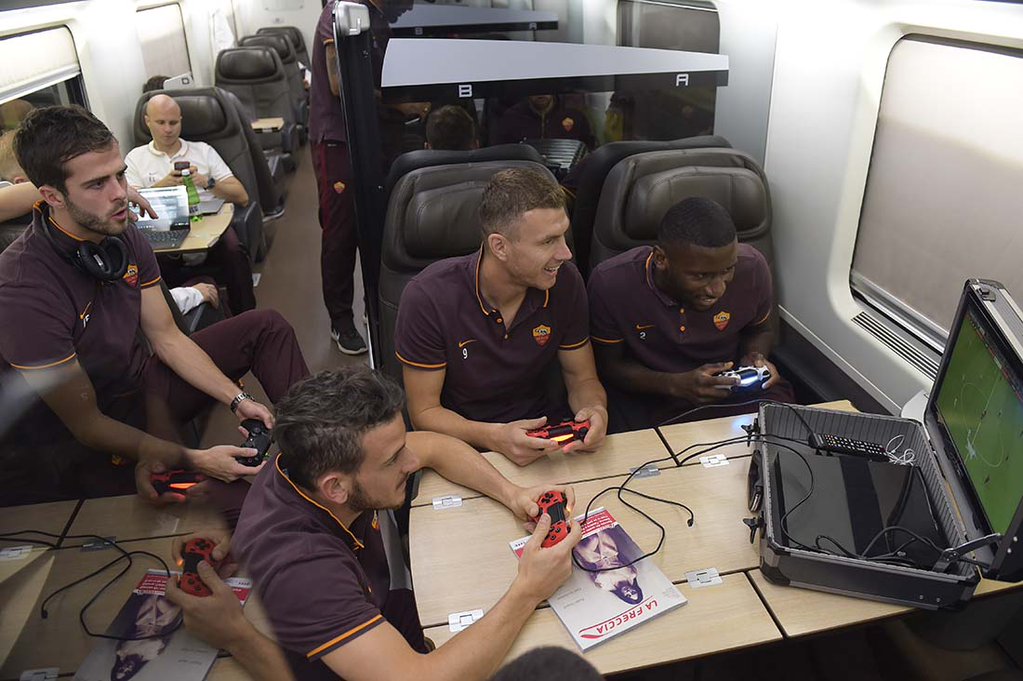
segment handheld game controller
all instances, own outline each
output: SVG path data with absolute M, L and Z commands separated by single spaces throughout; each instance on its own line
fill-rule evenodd
M 584 440 L 589 431 L 590 425 L 589 420 L 578 422 L 568 420 L 555 425 L 549 424 L 541 428 L 527 432 L 528 436 L 556 441 L 563 446 L 578 441 Z
M 256 419 L 247 419 L 241 422 L 241 426 L 248 432 L 248 438 L 240 446 L 244 448 L 253 448 L 257 449 L 257 454 L 251 457 L 236 457 L 237 461 L 245 466 L 254 467 L 259 466 L 263 461 L 273 440 L 272 432 L 267 428 L 263 422 Z
M 179 582 L 179 588 L 186 593 L 194 596 L 205 597 L 213 594 L 209 588 L 198 575 L 197 568 L 200 561 L 204 560 L 216 569 L 218 563 L 211 556 L 215 545 L 207 539 L 201 538 L 195 538 L 187 541 L 182 550 L 183 565 L 182 572 Z
M 770 379 L 772 374 L 767 367 L 760 367 L 744 366 L 737 369 L 719 372 L 717 376 L 739 379 L 731 386 L 726 385 L 718 386 L 722 389 L 738 392 L 759 389 L 763 389 L 763 385 Z
M 205 479 L 204 475 L 195 471 L 177 469 L 161 473 L 155 473 L 151 475 L 150 481 L 158 495 L 162 495 L 169 492 L 184 494 L 187 490 Z
M 536 520 L 545 512 L 551 517 L 551 524 L 549 532 L 540 545 L 545 548 L 553 546 L 563 540 L 569 533 L 568 519 L 566 513 L 566 499 L 560 491 L 547 491 L 538 500 L 539 511 Z

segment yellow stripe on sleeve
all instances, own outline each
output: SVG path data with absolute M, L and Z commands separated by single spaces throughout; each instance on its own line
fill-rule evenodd
M 312 659 L 320 653 L 333 647 L 347 639 L 355 635 L 378 622 L 382 619 L 382 615 L 378 614 L 374 618 L 327 642 L 307 653 L 307 659 Z

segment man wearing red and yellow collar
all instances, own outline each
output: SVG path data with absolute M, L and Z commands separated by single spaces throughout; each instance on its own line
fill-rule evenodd
M 567 445 L 573 451 L 595 451 L 603 441 L 607 425 L 606 396 L 597 375 L 589 338 L 586 291 L 566 240 L 569 224 L 561 189 L 548 174 L 526 168 L 513 168 L 497 172 L 485 187 L 479 212 L 484 240 L 479 253 L 439 261 L 426 268 L 408 284 L 402 294 L 395 331 L 396 356 L 402 363 L 410 417 L 415 428 L 449 434 L 483 449 L 500 452 L 521 466 L 560 449 L 556 441 L 527 436 L 527 431 L 566 419 L 591 422 L 585 440 Z M 548 390 L 551 374 L 559 368 L 568 398 Z
M 509 482 L 469 446 L 448 436 L 424 432 L 407 433 L 402 415 L 404 396 L 394 380 L 360 366 L 320 373 L 295 386 L 277 406 L 276 438 L 282 453 L 259 474 L 246 499 L 232 545 L 249 570 L 279 642 L 297 679 L 332 679 L 340 676 L 349 681 L 446 678 L 467 680 L 488 678 L 497 668 L 533 610 L 559 586 L 571 573 L 571 551 L 582 535 L 575 522 L 567 539 L 550 548 L 539 548 L 551 520 L 545 514 L 521 557 L 518 573 L 504 597 L 482 619 L 429 655 L 423 636 L 391 511 L 405 503 L 407 479 L 420 468 L 430 467 L 449 480 L 477 490 L 497 500 L 522 520 L 539 512 L 536 500 L 550 488 L 566 492 L 569 508 L 575 502 L 571 489 L 549 485 L 521 488 Z

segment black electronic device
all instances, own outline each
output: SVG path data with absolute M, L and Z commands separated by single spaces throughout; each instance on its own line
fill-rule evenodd
M 773 582 L 931 609 L 955 608 L 971 598 L 981 576 L 1010 582 L 1023 581 L 1023 551 L 1013 551 L 1023 530 L 1023 329 L 1023 312 L 998 282 L 969 280 L 966 284 L 922 421 L 769 403 L 761 405 L 751 475 L 751 533 L 760 535 L 761 572 Z
M 858 456 L 871 460 L 886 463 L 889 459 L 884 445 L 875 442 L 856 439 L 845 436 L 830 434 L 814 433 L 809 436 L 808 441 L 811 447 L 818 451 Z
M 51 228 L 66 233 L 50 215 L 47 220 L 50 224 L 44 224 L 42 230 L 47 241 L 54 250 L 77 269 L 102 282 L 111 282 L 121 279 L 127 272 L 130 260 L 127 246 L 121 236 L 108 236 L 98 243 L 87 240 L 77 240 L 74 250 L 69 251 L 58 244 Z
M 149 228 L 139 228 L 139 231 L 148 242 L 154 251 L 174 249 L 179 248 L 190 234 L 190 228 L 186 228 L 165 230 L 157 230 Z
M 237 461 L 247 466 L 254 467 L 258 466 L 263 462 L 273 440 L 273 436 L 271 430 L 267 428 L 263 422 L 256 419 L 246 419 L 240 424 L 248 433 L 247 439 L 240 446 L 244 448 L 253 448 L 257 450 L 257 454 L 251 457 L 236 457 Z

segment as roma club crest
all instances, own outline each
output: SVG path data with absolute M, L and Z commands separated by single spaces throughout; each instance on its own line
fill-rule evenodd
M 122 278 L 129 286 L 134 288 L 138 286 L 138 268 L 136 264 L 129 264 L 125 273 Z
M 713 317 L 713 321 L 716 328 L 720 331 L 724 331 L 727 326 L 728 326 L 731 316 L 729 312 L 722 311 L 717 314 Z
M 552 328 L 547 325 L 539 325 L 532 330 L 532 334 L 535 341 L 541 347 L 545 346 L 550 340 Z
M 565 117 L 561 122 L 563 129 L 567 132 L 571 132 L 574 127 L 574 119 L 570 117 Z

